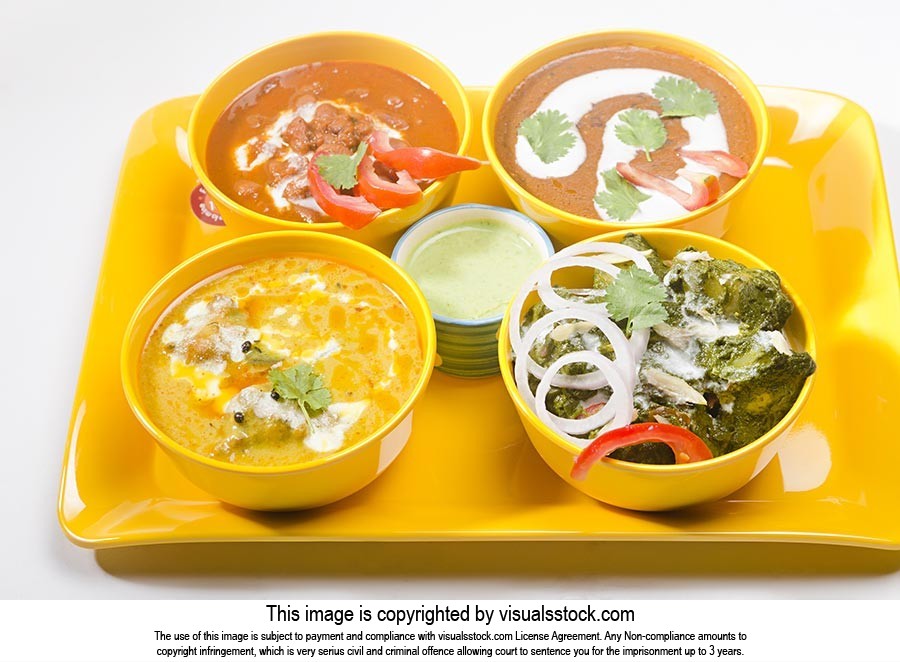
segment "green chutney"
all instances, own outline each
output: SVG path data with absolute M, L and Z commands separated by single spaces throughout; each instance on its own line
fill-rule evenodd
M 404 266 L 423 291 L 433 312 L 446 317 L 464 320 L 478 320 L 501 315 L 530 272 L 539 266 L 545 257 L 530 239 L 505 222 L 488 219 L 479 219 L 463 222 L 440 230 L 415 247 Z

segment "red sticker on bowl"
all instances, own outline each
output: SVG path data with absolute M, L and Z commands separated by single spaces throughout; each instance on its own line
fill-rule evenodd
M 194 214 L 201 222 L 215 226 L 224 226 L 225 224 L 214 203 L 202 184 L 198 184 L 193 190 L 190 197 L 191 208 Z

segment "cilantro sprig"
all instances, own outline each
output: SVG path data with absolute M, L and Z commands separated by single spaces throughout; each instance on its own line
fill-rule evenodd
M 656 115 L 648 111 L 634 108 L 621 112 L 618 116 L 619 123 L 615 127 L 615 135 L 625 144 L 643 149 L 647 160 L 651 160 L 650 152 L 663 146 L 667 139 L 667 133 L 661 119 Z
M 354 155 L 333 154 L 317 156 L 315 162 L 319 172 L 326 182 L 335 188 L 347 190 L 351 189 L 358 183 L 357 172 L 360 164 L 367 151 L 367 142 L 361 141 Z
M 648 328 L 667 320 L 668 314 L 662 304 L 667 298 L 666 288 L 655 274 L 633 265 L 631 267 L 621 270 L 607 289 L 604 298 L 607 310 L 611 318 L 617 321 L 627 320 L 626 333 L 630 335 L 634 329 Z
M 542 162 L 547 163 L 555 162 L 567 154 L 574 145 L 576 140 L 575 136 L 570 130 L 574 125 L 563 112 L 556 110 L 545 110 L 538 112 L 523 120 L 518 129 L 518 134 L 524 136 L 535 153 Z
M 676 78 L 671 76 L 661 77 L 651 92 L 659 101 L 662 107 L 662 117 L 680 117 L 695 116 L 701 118 L 716 113 L 719 108 L 715 96 L 710 90 L 701 88 L 692 80 L 685 78 Z
M 310 418 L 320 413 L 332 403 L 332 397 L 330 391 L 325 387 L 321 376 L 314 372 L 310 366 L 305 364 L 299 364 L 285 369 L 271 369 L 268 373 L 268 378 L 272 385 L 274 393 L 286 400 L 294 400 L 300 408 L 310 428 L 314 427 Z
M 606 190 L 598 192 L 594 199 L 597 205 L 604 209 L 612 220 L 627 221 L 638 211 L 640 203 L 651 197 L 643 192 L 622 177 L 614 167 L 601 173 Z

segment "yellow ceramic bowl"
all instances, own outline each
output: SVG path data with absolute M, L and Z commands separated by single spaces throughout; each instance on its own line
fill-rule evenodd
M 336 501 L 353 493 L 370 483 L 395 459 L 406 443 L 411 432 L 413 407 L 425 390 L 433 368 L 436 346 L 436 336 L 430 310 L 420 289 L 402 270 L 380 253 L 359 243 L 326 234 L 294 231 L 265 233 L 231 240 L 196 255 L 175 268 L 154 286 L 139 305 L 126 330 L 121 357 L 121 375 L 126 398 L 133 412 L 181 471 L 198 486 L 223 501 L 247 508 L 261 510 L 284 510 L 310 508 Z M 311 254 L 342 262 L 365 271 L 390 287 L 411 311 L 418 327 L 424 362 L 413 392 L 401 408 L 375 433 L 355 444 L 320 459 L 288 466 L 242 466 L 216 460 L 191 451 L 164 433 L 148 415 L 141 398 L 138 379 L 142 350 L 150 333 L 165 310 L 186 291 L 203 280 L 228 268 L 251 260 L 286 254 Z
M 644 511 L 670 510 L 719 499 L 739 489 L 759 473 L 774 457 L 809 396 L 814 377 L 808 378 L 793 406 L 781 421 L 766 434 L 737 451 L 704 462 L 676 465 L 651 465 L 632 463 L 607 458 L 595 464 L 584 481 L 572 480 L 570 472 L 580 449 L 557 435 L 526 405 L 518 392 L 512 370 L 508 333 L 510 312 L 508 309 L 499 331 L 501 373 L 507 390 L 532 443 L 541 456 L 558 475 L 575 488 L 596 499 L 619 507 Z M 739 247 L 707 235 L 673 229 L 643 229 L 639 232 L 653 245 L 664 259 L 669 259 L 686 246 L 692 246 L 717 258 L 730 259 L 753 268 L 772 269 L 768 265 Z M 815 343 L 810 314 L 790 285 L 782 280 L 782 287 L 794 304 L 794 311 L 785 328 L 785 333 L 794 348 L 806 350 L 815 360 Z M 632 229 L 603 234 L 590 240 L 618 242 Z
M 421 201 L 411 207 L 386 211 L 364 229 L 352 230 L 337 222 L 308 224 L 280 219 L 248 209 L 224 194 L 210 179 L 206 165 L 207 142 L 213 125 L 228 105 L 245 90 L 267 76 L 304 63 L 331 60 L 360 60 L 397 68 L 423 82 L 443 99 L 455 119 L 460 137 L 458 153 L 465 154 L 470 140 L 471 111 L 463 88 L 455 76 L 439 61 L 416 47 L 392 38 L 371 34 L 351 32 L 327 32 L 295 37 L 268 46 L 248 55 L 235 63 L 215 79 L 199 98 L 188 122 L 188 145 L 191 162 L 199 179 L 214 201 L 227 225 L 241 233 L 298 229 L 346 236 L 388 252 L 402 232 L 415 221 L 450 201 L 456 189 L 459 174 L 434 182 L 425 191 Z
M 527 191 L 509 174 L 498 159 L 494 146 L 495 128 L 499 111 L 510 93 L 532 72 L 562 57 L 589 50 L 612 46 L 631 45 L 673 52 L 705 64 L 721 74 L 739 91 L 748 105 L 756 126 L 757 148 L 748 175 L 712 205 L 665 221 L 627 225 L 633 229 L 648 227 L 685 229 L 720 237 L 727 231 L 729 206 L 751 182 L 761 168 L 770 139 L 770 124 L 765 104 L 757 88 L 747 76 L 731 62 L 716 52 L 696 42 L 667 34 L 645 31 L 604 31 L 571 37 L 551 44 L 532 53 L 513 66 L 493 89 L 486 103 L 482 124 L 483 138 L 487 155 L 503 186 L 516 207 L 535 220 L 560 244 L 567 245 L 601 233 L 619 230 L 624 224 L 585 217 L 561 210 L 544 202 Z

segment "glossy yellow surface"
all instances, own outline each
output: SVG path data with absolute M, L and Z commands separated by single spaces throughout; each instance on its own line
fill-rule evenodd
M 286 231 L 255 234 L 231 240 L 195 255 L 164 276 L 142 300 L 125 332 L 121 357 L 121 376 L 126 398 L 136 417 L 186 477 L 209 493 L 230 504 L 260 510 L 279 510 L 309 508 L 331 503 L 357 491 L 375 479 L 397 456 L 409 438 L 407 417 L 412 416 L 414 404 L 422 397 L 432 372 L 436 349 L 436 334 L 429 307 L 419 287 L 393 262 L 377 251 L 360 243 L 327 234 Z M 323 458 L 288 466 L 258 466 L 233 464 L 196 453 L 170 437 L 159 428 L 147 412 L 139 388 L 139 369 L 142 351 L 159 318 L 185 291 L 231 267 L 263 258 L 296 253 L 310 254 L 344 263 L 366 272 L 388 286 L 404 303 L 414 317 L 424 358 L 421 373 L 409 398 L 391 418 L 372 435 Z
M 424 191 L 422 200 L 408 208 L 388 210 L 362 230 L 352 230 L 337 222 L 307 224 L 275 218 L 246 208 L 229 198 L 211 182 L 205 168 L 207 142 L 212 127 L 225 108 L 246 89 L 267 76 L 304 63 L 331 60 L 362 60 L 396 68 L 422 81 L 445 101 L 456 122 L 460 138 L 458 153 L 466 154 L 471 136 L 471 112 L 464 89 L 449 69 L 424 51 L 398 40 L 380 35 L 354 32 L 322 32 L 291 38 L 263 48 L 240 59 L 215 79 L 199 98 L 190 117 L 187 128 L 190 159 L 201 182 L 213 199 L 220 213 L 232 228 L 244 233 L 278 230 L 298 230 L 335 234 L 356 239 L 387 253 L 405 229 L 421 217 L 450 202 L 458 183 L 458 174 L 435 182 Z
M 700 62 L 719 72 L 736 87 L 747 103 L 755 123 L 757 134 L 757 150 L 747 176 L 713 204 L 670 220 L 639 224 L 641 227 L 674 228 L 700 232 L 718 237 L 723 236 L 734 217 L 729 212 L 729 206 L 748 188 L 761 169 L 770 139 L 770 122 L 765 103 L 756 85 L 732 62 L 704 45 L 681 37 L 650 31 L 602 31 L 571 37 L 552 43 L 529 54 L 506 72 L 490 93 L 482 118 L 483 140 L 488 159 L 499 175 L 502 184 L 515 206 L 538 222 L 556 242 L 567 245 L 603 233 L 619 230 L 620 223 L 584 217 L 555 208 L 531 194 L 516 182 L 502 166 L 493 147 L 493 138 L 498 114 L 505 100 L 516 86 L 528 75 L 543 66 L 560 58 L 587 50 L 619 45 L 629 45 L 668 50 Z
M 571 488 L 550 470 L 529 442 L 500 378 L 466 381 L 436 372 L 416 410 L 412 437 L 403 453 L 379 479 L 349 498 L 320 509 L 291 514 L 254 513 L 223 505 L 185 479 L 130 412 L 119 384 L 118 348 L 133 310 L 154 282 L 182 259 L 229 236 L 229 229 L 201 224 L 191 213 L 187 197 L 197 181 L 176 147 L 196 98 L 175 99 L 153 109 L 137 120 L 127 148 L 73 411 L 59 498 L 59 517 L 69 537 L 78 544 L 94 547 L 187 541 L 310 540 L 448 540 L 471 539 L 805 541 L 900 549 L 900 482 L 896 477 L 900 454 L 895 425 L 900 417 L 900 340 L 900 289 L 882 174 L 872 122 L 856 104 L 827 94 L 788 89 L 763 88 L 773 127 L 769 156 L 752 187 L 729 208 L 735 222 L 726 237 L 764 260 L 790 281 L 810 310 L 816 333 L 819 369 L 810 399 L 775 459 L 747 486 L 723 500 L 671 513 L 636 513 L 601 504 Z M 456 200 L 509 204 L 496 177 L 486 169 L 462 175 Z M 672 545 L 658 549 L 611 546 L 614 559 L 641 558 L 643 571 L 656 567 L 655 554 L 672 556 Z M 808 567 L 809 553 L 801 563 L 791 562 L 793 547 L 753 547 L 746 554 L 752 564 L 762 548 L 773 567 Z M 696 545 L 685 550 L 703 561 L 687 567 L 726 569 L 715 554 L 739 555 L 737 546 L 701 553 Z M 565 569 L 567 552 L 579 557 L 579 548 L 561 546 L 550 556 Z M 487 91 L 472 90 L 469 99 L 480 110 Z M 834 563 L 858 563 L 860 557 L 841 555 Z M 222 554 L 245 554 L 228 545 Z M 541 564 L 549 564 L 548 551 L 541 551 Z M 472 559 L 463 549 L 452 555 Z
M 741 449 L 707 461 L 667 466 L 630 463 L 609 458 L 595 464 L 584 481 L 571 479 L 570 472 L 581 449 L 556 435 L 525 403 L 518 391 L 513 374 L 508 337 L 510 323 L 518 324 L 519 320 L 510 320 L 508 309 L 500 326 L 500 367 L 504 383 L 532 443 L 541 456 L 561 478 L 580 491 L 608 504 L 643 511 L 672 510 L 719 499 L 741 488 L 766 467 L 788 440 L 788 435 L 810 394 L 815 375 L 807 379 L 794 404 L 782 420 L 764 435 Z M 639 231 L 664 259 L 671 259 L 687 245 L 706 252 L 716 258 L 729 259 L 752 268 L 767 269 L 772 268 L 746 251 L 725 241 L 697 233 L 671 229 L 646 229 Z M 782 287 L 794 303 L 794 311 L 785 328 L 785 333 L 794 348 L 805 351 L 816 359 L 816 345 L 809 312 L 794 289 L 782 277 Z M 595 241 L 620 242 L 630 230 L 621 230 L 591 238 Z M 576 282 L 572 286 L 590 285 Z

